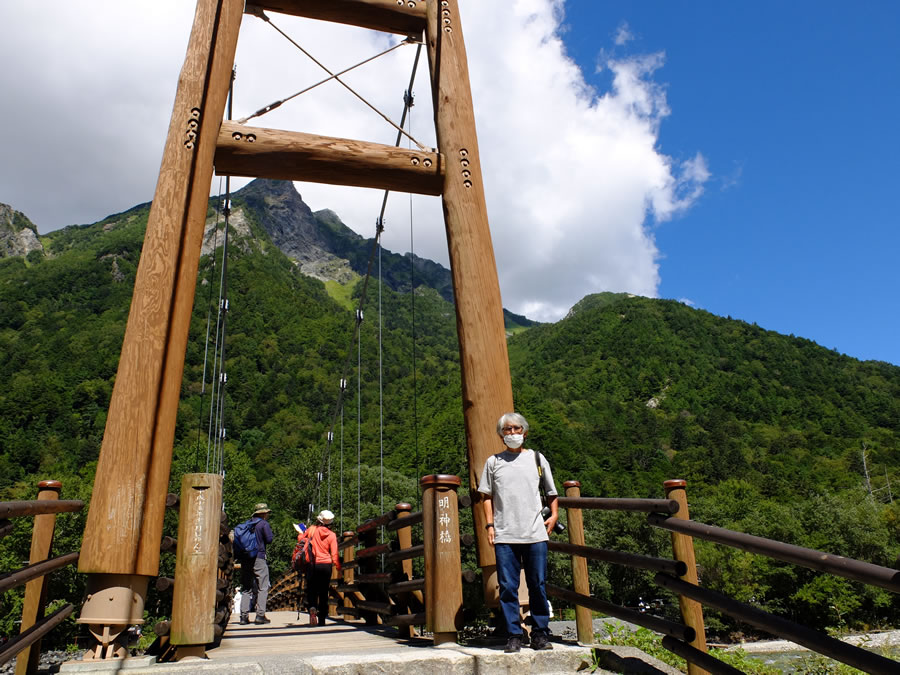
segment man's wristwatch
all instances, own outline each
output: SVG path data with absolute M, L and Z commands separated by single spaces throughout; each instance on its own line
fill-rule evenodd
M 486 531 L 488 529 L 494 528 L 494 524 L 492 523 L 487 523 L 485 526 Z

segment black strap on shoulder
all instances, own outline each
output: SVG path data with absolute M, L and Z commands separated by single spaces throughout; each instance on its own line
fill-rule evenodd
M 546 495 L 543 483 L 543 473 L 542 466 L 540 461 L 541 455 L 538 451 L 534 451 L 535 455 L 535 459 L 538 476 L 538 487 L 539 495 L 542 505 L 546 505 Z

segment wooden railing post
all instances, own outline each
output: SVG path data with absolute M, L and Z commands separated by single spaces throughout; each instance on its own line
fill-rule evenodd
M 338 592 L 338 600 L 333 606 L 330 597 L 334 589 L 335 583 L 341 583 L 340 580 L 341 576 L 336 566 L 332 566 L 332 572 L 331 581 L 329 587 L 329 594 L 328 608 L 327 615 L 332 618 L 337 618 L 338 614 L 338 606 L 343 602 L 343 595 Z M 299 586 L 302 591 L 302 580 L 299 581 Z
M 577 638 L 580 644 L 591 644 L 595 641 L 592 623 L 592 613 L 590 609 L 576 604 L 575 609 Z M 590 595 L 590 590 L 587 561 L 583 556 L 571 555 L 571 563 L 574 589 L 577 594 Z M 582 511 L 580 508 L 566 507 L 569 542 L 573 544 L 583 546 L 585 542 Z M 580 497 L 580 481 L 572 480 L 564 483 L 566 497 Z
M 689 644 L 705 653 L 707 650 L 702 605 L 692 599 L 679 595 L 679 603 L 682 616 L 685 625 L 694 629 L 697 637 Z M 682 534 L 673 532 L 671 537 L 674 556 L 676 560 L 684 562 L 688 571 L 681 578 L 690 583 L 697 585 L 698 581 L 697 569 L 692 537 Z M 671 517 L 690 520 L 686 492 L 686 481 L 682 479 L 664 481 L 665 494 L 667 498 L 676 500 L 679 505 L 679 511 Z M 707 675 L 707 671 L 689 662 L 688 667 L 688 675 Z
M 355 578 L 355 569 L 349 565 L 355 558 L 355 546 L 347 546 L 343 552 L 343 583 L 346 585 L 353 585 Z M 351 593 L 348 592 L 343 595 L 343 608 L 353 608 L 354 604 L 351 598 Z M 344 531 L 343 536 L 345 541 L 355 536 L 355 533 L 351 531 Z M 344 620 L 351 618 L 355 618 L 354 614 L 343 613 Z
M 47 579 L 45 575 L 30 581 L 26 584 L 22 618 L 20 632 L 24 632 L 35 624 L 43 616 L 46 600 Z M 56 514 L 43 514 L 34 517 L 29 565 L 49 559 L 55 527 Z M 17 656 L 15 675 L 33 675 L 37 672 L 40 650 L 40 640 L 23 649 Z M 54 480 L 45 480 L 38 484 L 37 500 L 58 500 L 61 489 L 61 482 Z
M 457 491 L 461 483 L 459 476 L 445 475 L 427 475 L 420 480 L 423 490 L 423 537 L 425 560 L 426 627 L 433 633 L 435 645 L 457 641 L 457 630 L 460 624 L 462 607 L 462 588 Z
M 357 569 L 360 573 L 360 591 L 367 601 L 376 600 L 378 588 L 374 585 L 362 582 L 366 575 L 374 574 L 377 570 L 378 560 L 376 556 L 358 557 Z M 367 549 L 377 544 L 378 531 L 376 527 L 361 533 L 357 530 L 357 535 L 361 549 Z M 359 614 L 368 626 L 381 623 L 381 616 L 375 612 L 360 608 Z
M 406 526 L 397 530 L 398 549 L 402 551 L 412 547 L 412 534 L 411 527 Z M 412 506 L 408 503 L 399 503 L 395 505 L 395 510 L 398 519 L 407 517 L 411 514 Z M 407 580 L 413 579 L 413 562 L 411 558 L 400 562 L 404 574 Z M 411 638 L 415 636 L 415 628 L 411 625 L 406 626 L 398 626 L 401 637 Z M 409 612 L 408 604 L 404 609 L 406 614 Z M 423 598 L 421 592 L 417 592 L 420 600 Z
M 174 591 L 170 637 L 171 643 L 177 647 L 176 654 L 178 660 L 187 656 L 204 656 L 205 646 L 215 640 L 216 585 L 218 568 L 220 517 L 222 505 L 222 477 L 218 474 L 196 473 L 182 476 Z

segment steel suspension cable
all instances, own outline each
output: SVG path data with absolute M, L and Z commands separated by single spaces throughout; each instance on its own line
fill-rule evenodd
M 357 350 L 358 354 L 357 365 L 357 505 L 356 520 L 360 523 L 361 513 L 361 334 L 357 342 Z M 363 318 L 361 309 L 357 311 L 357 323 L 361 323 Z
M 203 423 L 208 361 L 210 331 L 212 310 L 212 296 L 213 284 L 208 282 L 207 297 L 207 315 L 201 385 L 199 418 L 198 422 L 197 439 L 194 456 L 194 470 L 199 472 L 199 451 L 201 440 L 201 432 Z M 218 232 L 222 201 L 222 177 L 220 177 L 218 195 L 216 201 L 216 218 L 214 229 L 213 246 L 211 260 L 207 272 L 214 273 L 216 266 L 216 255 L 218 243 Z M 207 454 L 207 463 L 209 458 Z
M 220 305 L 221 331 L 217 331 L 221 338 L 221 347 L 219 351 L 219 381 L 216 411 L 216 436 L 214 458 L 219 461 L 212 463 L 218 473 L 224 473 L 224 441 L 226 434 L 224 419 L 225 393 L 227 382 L 227 373 L 225 369 L 227 315 L 229 308 L 229 302 L 227 294 L 227 263 L 229 234 L 228 234 L 231 205 L 230 192 L 230 178 L 226 176 L 226 200 L 224 210 L 224 228 L 220 290 Z M 209 463 L 206 470 L 209 472 Z
M 407 134 L 402 128 L 402 122 L 399 126 L 341 79 L 307 51 L 299 44 L 272 22 L 262 9 L 258 9 L 252 13 L 256 16 L 262 19 L 323 70 L 331 76 L 329 79 L 333 79 L 342 85 L 362 102 L 402 134 Z M 425 147 L 414 138 L 410 137 L 413 142 L 417 145 L 419 149 L 425 150 Z M 421 42 L 408 42 L 413 43 L 421 46 Z M 406 41 L 399 44 L 406 44 Z
M 380 471 L 380 509 L 379 513 L 384 513 L 384 450 L 383 433 L 384 425 L 383 402 L 383 349 L 382 342 L 383 338 L 382 333 L 383 324 L 382 307 L 382 251 L 383 247 L 379 245 L 378 252 L 378 265 L 379 273 L 378 296 L 378 346 L 379 368 L 379 449 Z M 385 529 L 381 527 L 382 541 Z
M 320 86 L 334 79 L 393 51 L 403 45 L 416 43 L 412 38 L 408 38 L 402 41 L 378 54 L 362 61 L 320 81 L 301 90 L 283 99 L 276 101 L 237 121 L 240 124 L 245 124 L 252 119 L 262 116 L 276 109 L 285 103 Z
M 410 287 L 411 309 L 411 341 L 412 363 L 413 407 L 414 447 L 414 459 L 417 478 L 421 475 L 419 455 L 417 409 L 417 377 L 416 348 L 415 293 L 415 258 L 413 218 L 413 197 L 411 192 L 409 198 L 410 246 Z M 421 484 L 417 479 L 416 485 L 416 508 L 420 507 Z M 412 112 L 408 115 L 410 128 L 412 123 Z
M 211 393 L 211 403 L 207 453 L 206 472 L 210 470 L 211 461 L 217 472 L 224 473 L 224 389 L 227 378 L 224 368 L 226 314 L 228 309 L 227 288 L 227 274 L 228 234 L 230 211 L 230 177 L 225 177 L 225 199 L 223 203 L 224 227 L 222 253 L 222 267 L 220 273 L 219 294 L 215 342 L 214 346 L 213 385 Z M 236 70 L 232 67 L 227 105 L 227 118 L 231 120 Z M 220 440 L 222 438 L 222 458 L 217 457 Z M 216 249 L 213 249 L 213 256 L 216 256 Z M 215 437 L 211 444 L 213 433 Z
M 357 319 L 349 342 L 345 360 L 342 370 L 342 384 L 346 381 L 350 366 L 352 355 L 352 347 L 354 343 L 359 341 L 362 310 L 366 299 L 368 286 L 372 273 L 375 254 L 380 244 L 380 238 L 384 228 L 383 219 L 390 190 L 386 190 L 384 196 L 379 217 L 376 223 L 376 235 L 373 241 L 368 261 L 366 274 L 363 280 L 363 287 L 357 307 Z M 333 438 L 333 431 L 338 419 L 339 411 L 342 417 L 345 385 L 341 385 L 332 417 L 330 439 L 326 444 L 322 457 L 319 475 L 324 471 Z M 405 123 L 410 108 L 413 104 L 411 93 L 421 53 L 422 44 L 418 43 L 408 87 L 404 96 L 404 107 L 401 119 L 401 125 Z M 319 504 L 321 481 L 317 481 L 315 503 L 310 503 L 309 512 L 312 517 L 315 504 Z M 402 128 L 396 139 L 395 146 L 399 146 L 402 136 Z

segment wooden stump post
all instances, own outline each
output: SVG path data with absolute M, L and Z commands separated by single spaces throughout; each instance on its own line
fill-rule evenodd
M 679 595 L 679 604 L 684 623 L 695 630 L 696 636 L 691 645 L 706 654 L 707 650 L 703 615 L 701 604 L 689 598 Z M 692 536 L 672 532 L 671 536 L 674 559 L 685 562 L 688 571 L 681 578 L 690 583 L 697 585 L 698 581 L 697 569 Z M 679 511 L 671 517 L 688 520 L 690 518 L 686 494 L 686 481 L 682 479 L 664 481 L 665 494 L 667 498 L 676 500 L 679 505 Z M 707 671 L 692 663 L 688 663 L 688 675 L 707 675 Z
M 46 602 L 47 576 L 41 576 L 26 583 L 20 633 L 27 630 L 43 617 Z M 34 516 L 29 565 L 49 559 L 55 527 L 56 514 L 43 514 Z M 17 654 L 15 675 L 30 675 L 37 673 L 40 651 L 40 641 L 37 641 Z M 57 480 L 45 480 L 38 484 L 37 500 L 58 500 L 62 485 Z
M 461 483 L 459 476 L 445 475 L 427 475 L 420 480 L 423 490 L 423 538 L 425 558 L 425 580 L 426 626 L 434 635 L 434 645 L 457 641 L 457 631 L 461 623 L 462 603 L 462 588 L 457 491 Z
M 581 644 L 591 644 L 595 642 L 592 621 L 592 614 L 590 608 L 575 605 L 576 629 L 578 640 Z M 577 594 L 590 595 L 590 590 L 587 561 L 583 556 L 571 555 L 571 563 L 574 589 Z M 567 506 L 567 518 L 569 542 L 576 545 L 584 546 L 585 542 L 582 509 Z M 580 481 L 571 480 L 564 483 L 566 497 L 580 497 Z
M 215 638 L 215 619 L 219 548 L 220 517 L 222 505 L 222 476 L 215 474 L 186 474 L 182 477 L 174 592 L 170 638 L 172 644 L 177 646 L 176 659 L 180 658 L 179 652 L 193 656 L 197 650 L 190 648 L 212 643 Z

